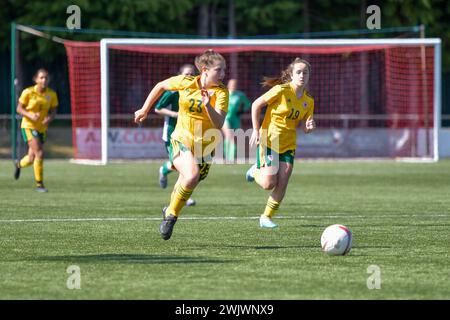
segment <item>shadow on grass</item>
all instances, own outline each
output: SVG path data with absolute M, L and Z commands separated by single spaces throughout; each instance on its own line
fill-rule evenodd
M 274 250 L 307 249 L 312 249 L 316 251 L 320 252 L 321 250 L 319 245 L 308 245 L 303 245 L 262 245 L 258 246 L 252 245 L 220 245 L 216 247 L 226 249 L 252 250 Z M 353 246 L 351 250 L 368 249 L 393 249 L 389 246 L 361 246 Z M 196 245 L 196 247 L 204 247 L 210 248 L 210 245 Z
M 259 245 L 261 246 L 255 245 L 221 245 L 217 246 L 214 246 L 220 248 L 236 249 L 257 250 L 270 250 L 291 249 L 301 249 L 310 248 L 314 249 L 319 247 L 315 245 L 294 245 L 290 246 L 268 245 Z M 211 248 L 211 245 L 196 245 L 196 247 L 206 247 Z
M 197 263 L 212 264 L 226 263 L 237 262 L 234 260 L 227 260 L 203 257 L 175 256 L 152 255 L 144 254 L 98 254 L 94 255 L 77 255 L 55 256 L 44 256 L 35 258 L 32 260 L 45 261 L 61 261 L 74 263 L 93 262 L 97 263 L 101 262 L 114 263 L 129 263 L 136 264 L 134 263 L 147 264 L 199 264 Z
M 286 246 L 267 245 L 265 246 L 232 246 L 230 247 L 243 248 L 258 250 L 270 250 L 289 249 L 294 249 L 317 248 L 317 246 L 313 245 L 304 245 Z

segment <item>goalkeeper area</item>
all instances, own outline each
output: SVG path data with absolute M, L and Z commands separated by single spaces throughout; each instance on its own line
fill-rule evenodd
M 260 84 L 263 76 L 277 76 L 297 55 L 311 62 L 312 70 L 308 90 L 315 100 L 315 118 L 318 128 L 313 135 L 304 136 L 299 130 L 297 142 L 299 156 L 309 158 L 423 159 L 437 161 L 439 157 L 438 145 L 441 111 L 441 39 L 357 39 L 287 40 L 250 39 L 246 40 L 116 39 L 104 39 L 97 43 L 69 41 L 64 42 L 67 51 L 71 91 L 74 159 L 91 161 L 105 164 L 111 159 L 144 159 L 165 157 L 164 147 L 159 138 L 162 134 L 162 120 L 150 114 L 152 119 L 139 128 L 133 122 L 133 112 L 141 107 L 151 89 L 159 82 L 177 74 L 180 66 L 187 63 L 193 63 L 195 56 L 210 48 L 220 52 L 227 61 L 225 81 L 232 78 L 238 79 L 239 87 L 252 101 L 266 91 Z M 253 153 L 246 147 L 245 136 L 238 148 L 238 158 L 251 158 Z M 243 117 L 243 131 L 251 128 L 250 114 Z
M 11 162 L 3 160 L 0 164 L 1 195 L 0 248 L 1 299 L 286 299 L 450 299 L 448 259 L 450 238 L 449 207 L 450 160 L 443 160 L 436 163 L 356 162 L 296 162 L 287 194 L 275 220 L 280 226 L 274 230 L 260 229 L 257 218 L 263 209 L 267 192 L 246 182 L 244 176 L 248 165 L 213 165 L 209 176 L 193 194 L 198 205 L 185 208 L 169 241 L 162 240 L 158 232 L 162 206 L 168 202 L 175 177 L 170 175 L 168 190 L 159 188 L 156 163 L 129 163 L 100 166 L 81 166 L 63 161 L 47 161 L 45 165 L 49 193 L 38 197 L 31 187 L 33 180 L 32 170 L 24 171 L 20 180 L 13 181 Z M 327 226 L 336 223 L 344 224 L 352 230 L 354 238 L 353 247 L 348 256 L 330 257 L 321 252 L 320 235 Z M 74 266 L 79 268 L 79 289 L 68 288 Z M 373 287 L 373 266 L 379 266 L 380 288 Z

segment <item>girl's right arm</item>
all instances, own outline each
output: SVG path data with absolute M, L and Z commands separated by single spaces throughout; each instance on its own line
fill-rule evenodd
M 261 126 L 260 123 L 260 116 L 262 108 L 267 105 L 267 103 L 261 95 L 260 97 L 255 100 L 252 105 L 251 111 L 252 115 L 252 121 L 253 131 L 250 140 L 250 146 L 257 145 L 259 144 L 259 130 Z
M 16 109 L 17 113 L 31 120 L 32 121 L 36 121 L 39 119 L 40 115 L 39 113 L 33 113 L 26 111 L 26 110 L 23 104 L 19 102 L 17 107 Z
M 144 104 L 141 109 L 137 110 L 135 113 L 135 117 L 134 119 L 135 123 L 139 123 L 146 119 L 149 112 L 150 112 L 151 108 L 156 102 L 163 92 L 170 89 L 170 79 L 167 79 L 161 82 L 160 82 L 152 89 L 144 103 Z

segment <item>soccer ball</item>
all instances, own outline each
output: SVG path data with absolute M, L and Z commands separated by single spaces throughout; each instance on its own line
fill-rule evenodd
M 323 251 L 329 255 L 346 255 L 350 251 L 352 244 L 352 233 L 349 228 L 343 225 L 338 224 L 334 224 L 326 228 L 322 234 L 321 239 L 321 246 Z

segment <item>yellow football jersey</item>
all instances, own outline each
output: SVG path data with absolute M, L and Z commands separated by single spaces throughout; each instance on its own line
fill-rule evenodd
M 204 139 L 203 136 L 207 130 L 213 128 L 217 129 L 211 121 L 202 102 L 200 82 L 200 76 L 195 77 L 191 76 L 180 75 L 170 78 L 169 82 L 170 90 L 179 92 L 179 107 L 177 123 L 171 138 L 181 142 L 191 149 L 197 144 L 201 144 L 202 150 L 211 143 L 216 143 L 219 141 L 210 141 L 210 139 Z M 222 84 L 220 84 L 209 89 L 210 101 L 211 106 L 215 109 L 217 108 L 225 112 L 228 112 L 228 107 L 229 93 L 227 87 Z
M 42 124 L 42 122 L 49 112 L 50 108 L 57 108 L 58 104 L 58 100 L 57 95 L 54 91 L 47 87 L 43 93 L 39 93 L 37 90 L 37 85 L 24 89 L 19 99 L 19 103 L 21 103 L 28 112 L 34 113 L 38 113 L 41 115 L 37 121 L 32 121 L 26 117 L 23 117 L 21 124 L 21 128 L 25 128 L 34 129 L 40 132 L 44 132 L 47 128 L 47 125 Z
M 301 99 L 297 99 L 295 91 L 290 83 L 276 85 L 261 97 L 267 102 L 267 107 L 264 119 L 260 131 L 260 141 L 261 145 L 266 146 L 279 153 L 283 153 L 288 150 L 296 150 L 296 128 L 299 122 L 313 116 L 314 108 L 314 100 L 305 89 Z

